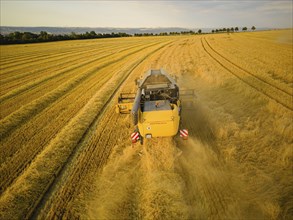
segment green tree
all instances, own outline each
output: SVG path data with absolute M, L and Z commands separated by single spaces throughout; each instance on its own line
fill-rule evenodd
M 10 33 L 8 36 L 9 39 L 15 41 L 22 40 L 22 36 L 24 34 L 17 31 L 16 32 Z
M 91 31 L 89 34 L 91 38 L 93 38 L 97 37 L 97 33 L 96 35 L 95 31 Z
M 235 31 L 239 31 L 239 28 L 237 27 L 235 27 Z
M 79 37 L 75 32 L 71 32 L 70 36 L 72 40 L 73 39 L 78 39 Z
M 24 32 L 22 36 L 22 40 L 27 41 L 31 40 L 32 38 L 32 37 L 31 33 L 28 32 Z
M 0 43 L 3 44 L 5 39 L 4 36 L 5 35 L 0 34 Z
M 246 31 L 247 29 L 247 27 L 243 27 L 242 30 L 242 31 Z
M 202 30 L 200 28 L 198 31 L 198 34 L 201 34 L 202 32 Z
M 253 25 L 251 29 L 254 31 L 256 29 L 255 25 L 254 27 Z
M 39 36 L 38 39 L 45 41 L 49 39 L 49 36 L 47 32 L 43 31 L 41 31 Z

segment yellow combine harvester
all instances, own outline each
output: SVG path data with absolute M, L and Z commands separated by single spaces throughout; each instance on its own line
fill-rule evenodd
M 179 88 L 174 79 L 166 72 L 162 69 L 157 70 L 149 70 L 141 80 L 137 80 L 138 89 L 136 94 L 132 93 L 121 93 L 118 99 L 118 103 L 116 107 L 116 113 L 131 113 L 132 115 L 133 123 L 135 127 L 135 131 L 131 136 L 133 144 L 139 140 L 143 143 L 143 138 L 174 136 L 178 133 L 181 113 L 181 102 L 179 98 Z M 187 140 L 188 135 L 188 131 L 185 129 L 180 130 L 180 136 Z

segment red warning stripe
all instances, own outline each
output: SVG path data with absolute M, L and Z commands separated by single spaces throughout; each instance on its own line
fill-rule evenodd
M 188 130 L 187 129 L 184 129 L 180 130 L 180 137 L 188 137 Z
M 133 138 L 136 134 L 138 132 L 135 132 L 131 134 L 131 138 Z
M 134 140 L 138 140 L 139 138 L 139 133 L 137 132 L 135 132 L 131 134 L 131 139 Z

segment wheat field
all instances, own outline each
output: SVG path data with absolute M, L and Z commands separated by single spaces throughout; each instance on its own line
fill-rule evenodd
M 25 218 L 46 219 L 67 218 L 98 219 L 293 219 L 293 175 L 292 171 L 293 115 L 293 74 L 292 29 L 241 33 L 153 37 L 137 37 L 113 39 L 81 40 L 36 44 L 1 46 L 0 97 L 0 219 L 21 219 Z M 183 101 L 182 126 L 189 129 L 190 137 L 186 142 L 177 137 L 150 139 L 143 145 L 131 145 L 130 135 L 133 130 L 130 116 L 115 114 L 115 106 L 119 92 L 136 92 L 134 81 L 150 68 L 164 68 L 171 74 L 178 77 L 178 86 L 183 89 L 195 89 L 197 98 L 185 110 Z

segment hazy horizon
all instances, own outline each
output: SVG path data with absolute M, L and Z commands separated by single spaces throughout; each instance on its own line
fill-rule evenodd
M 196 29 L 200 28 L 207 29 L 224 28 L 237 27 L 235 26 L 242 27 L 246 26 L 245 27 L 249 28 L 252 26 L 243 25 L 245 26 L 238 26 L 240 25 L 232 26 L 227 26 L 209 27 L 193 27 L 189 28 L 187 27 L 173 26 L 159 27 L 161 26 L 153 27 L 155 26 L 149 27 L 136 26 L 134 27 L 124 27 L 106 26 L 98 26 L 94 27 L 86 26 L 27 26 L 5 25 L 0 25 L 0 27 L 14 27 L 33 28 L 43 28 L 41 27 L 48 28 L 87 28 L 91 29 L 96 28 L 104 28 L 123 29 L 156 29 L 163 28 L 161 29 L 168 28 L 173 28 L 192 29 Z M 258 28 L 264 28 L 269 29 L 267 28 L 276 29 L 292 29 L 293 27 L 282 27 L 278 28 L 274 27 L 260 27 L 256 26 Z M 256 25 L 252 25 L 254 26 Z
M 104 28 L 167 28 L 174 27 L 191 29 L 196 28 L 239 27 L 250 27 L 252 26 L 270 28 L 292 28 L 292 1 L 220 1 L 216 0 L 206 1 L 84 1 L 80 0 L 74 1 L 13 1 L 1 0 L 1 26 L 28 27 L 76 27 L 95 28 L 99 27 Z

